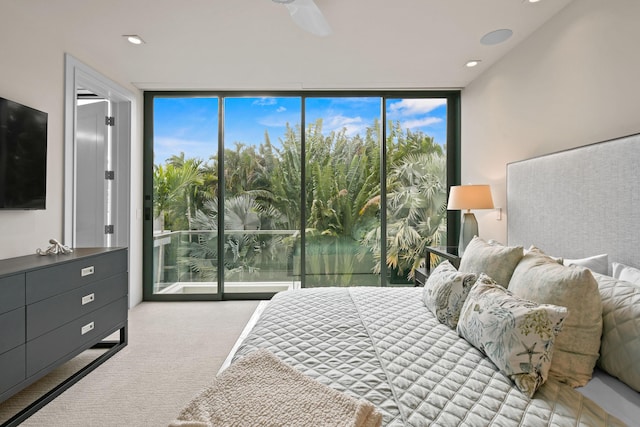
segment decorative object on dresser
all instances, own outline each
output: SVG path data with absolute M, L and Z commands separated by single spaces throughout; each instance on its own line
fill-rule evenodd
M 72 249 L 62 244 L 58 241 L 53 238 L 48 241 L 52 245 L 45 250 L 39 248 L 35 251 L 39 255 L 45 256 L 47 255 L 68 254 L 73 252 Z
M 462 222 L 460 231 L 459 248 L 460 255 L 462 255 L 468 244 L 474 236 L 478 236 L 478 224 L 474 214 L 469 210 L 474 209 L 494 209 L 490 186 L 488 185 L 463 185 L 461 186 L 451 186 L 447 207 L 448 210 L 466 210 L 462 218 Z
M 104 353 L 84 368 L 77 372 L 9 420 L 5 425 L 12 426 L 19 424 L 125 346 L 127 342 L 128 278 L 128 253 L 126 248 L 81 248 L 70 254 L 48 256 L 30 255 L 0 261 L 0 403 L 88 348 L 108 348 Z M 103 341 L 110 335 L 119 331 L 118 341 Z

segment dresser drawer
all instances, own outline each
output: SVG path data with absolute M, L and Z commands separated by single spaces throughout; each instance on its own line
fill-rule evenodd
M 25 346 L 24 344 L 10 351 L 0 354 L 0 395 L 4 392 L 22 381 L 26 378 L 25 369 Z
M 123 297 L 78 319 L 72 321 L 58 328 L 27 343 L 27 376 L 33 375 L 69 354 L 86 346 L 87 347 L 103 338 L 115 328 L 127 320 L 127 298 Z
M 128 289 L 128 273 L 121 273 L 56 296 L 27 306 L 27 341 L 31 341 L 41 335 L 95 310 L 117 299 L 127 295 Z
M 25 305 L 25 274 L 18 274 L 16 275 L 0 278 L 0 314 L 17 308 Z
M 0 353 L 4 352 L 25 343 L 25 307 L 21 307 L 11 311 L 0 315 Z
M 30 304 L 83 286 L 95 281 L 103 279 L 113 275 L 127 271 L 127 251 L 119 250 L 60 264 L 47 268 L 26 272 L 26 303 Z

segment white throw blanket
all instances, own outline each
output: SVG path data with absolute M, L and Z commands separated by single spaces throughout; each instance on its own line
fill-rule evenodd
M 267 350 L 260 349 L 239 360 L 219 375 L 211 386 L 202 391 L 182 411 L 176 420 L 171 423 L 171 427 L 203 426 L 332 426 L 376 427 L 381 425 L 382 416 L 371 403 L 353 398 L 304 375 L 281 361 Z

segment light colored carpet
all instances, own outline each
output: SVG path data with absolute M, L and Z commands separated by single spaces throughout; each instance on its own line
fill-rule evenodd
M 221 302 L 145 302 L 129 310 L 129 343 L 126 347 L 24 422 L 22 426 L 74 427 L 145 426 L 167 426 L 196 394 L 211 382 L 257 307 L 260 301 L 225 301 Z M 57 380 L 46 377 L 0 405 L 0 422 L 5 421 L 23 404 Z M 97 349 L 81 354 L 74 362 L 62 368 L 63 375 L 91 360 Z

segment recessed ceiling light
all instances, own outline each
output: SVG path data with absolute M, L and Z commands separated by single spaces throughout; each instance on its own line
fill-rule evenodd
M 123 35 L 129 43 L 137 45 L 143 44 L 145 42 L 144 41 L 140 36 L 136 35 Z
M 473 67 L 477 66 L 482 61 L 480 60 L 468 60 L 470 61 L 466 62 L 465 66 L 470 68 Z
M 529 3 L 536 3 L 540 1 L 541 0 L 528 0 Z
M 480 41 L 482 45 L 493 45 L 501 43 L 505 41 L 511 37 L 513 33 L 513 31 L 509 29 L 500 29 L 488 33 L 483 36 Z

